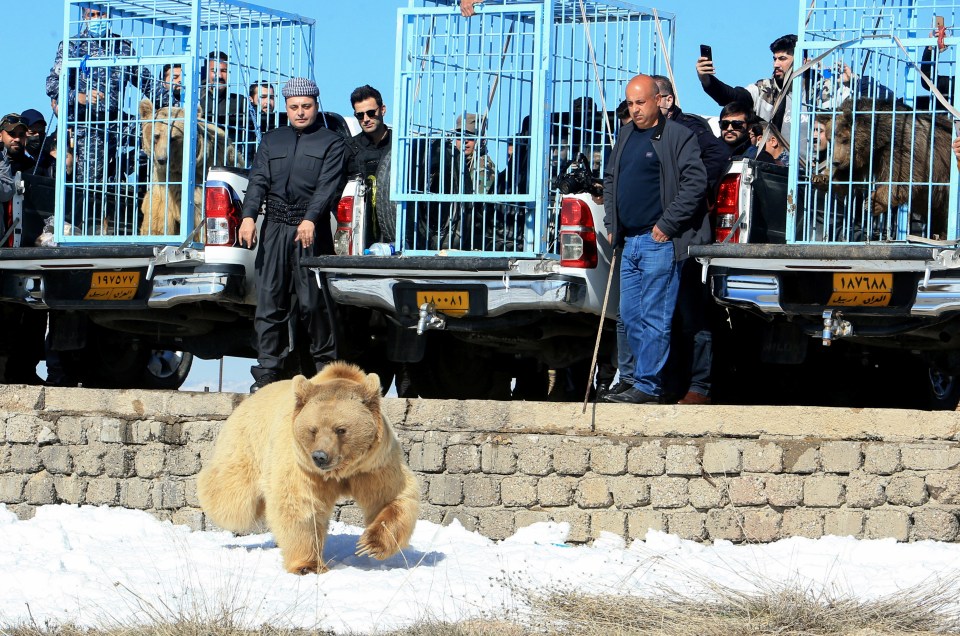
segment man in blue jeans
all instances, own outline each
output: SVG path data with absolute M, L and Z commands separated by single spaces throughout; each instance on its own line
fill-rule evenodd
M 709 221 L 700 204 L 707 187 L 707 174 L 700 157 L 700 150 L 694 132 L 660 114 L 660 90 L 652 77 L 638 74 L 626 87 L 626 99 L 631 121 L 622 127 L 604 174 L 605 223 L 612 243 L 621 249 L 620 314 L 635 361 L 632 387 L 620 393 L 607 395 L 604 400 L 609 402 L 639 404 L 658 402 L 662 393 L 661 374 L 669 353 L 671 321 L 676 304 L 681 266 L 690 245 L 708 242 L 710 234 Z

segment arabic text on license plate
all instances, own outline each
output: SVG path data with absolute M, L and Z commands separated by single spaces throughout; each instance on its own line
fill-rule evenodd
M 417 291 L 417 305 L 418 307 L 425 303 L 432 302 L 437 310 L 451 316 L 464 316 L 469 310 L 469 293 L 465 291 Z
M 140 279 L 140 272 L 94 271 L 91 276 L 91 282 L 89 290 L 85 296 L 85 300 L 105 301 L 124 300 L 130 300 L 134 298 L 138 288 Z
M 828 305 L 835 306 L 888 306 L 892 297 L 893 277 L 891 273 L 844 273 L 833 273 L 833 292 Z

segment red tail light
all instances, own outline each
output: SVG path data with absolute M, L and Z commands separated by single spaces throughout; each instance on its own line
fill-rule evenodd
M 353 219 L 354 197 L 348 196 L 340 199 L 336 212 L 336 216 L 338 224 L 348 224 L 352 223 Z
M 237 243 L 237 234 L 241 219 L 239 206 L 232 196 L 231 192 L 227 187 L 218 185 L 208 185 L 205 189 L 206 245 L 217 246 L 231 246 Z
M 560 266 L 589 269 L 596 268 L 598 261 L 597 239 L 591 208 L 586 202 L 578 198 L 568 197 L 562 200 L 560 216 Z
M 715 242 L 722 242 L 729 236 L 739 216 L 739 196 L 741 181 L 741 174 L 732 174 L 724 177 L 719 185 L 716 206 L 714 211 L 715 219 Z M 728 242 L 739 243 L 739 229 L 734 231 Z
M 352 196 L 346 196 L 341 198 L 338 204 L 336 212 L 337 227 L 334 236 L 334 247 L 336 255 L 351 255 L 353 252 L 353 227 L 355 198 Z

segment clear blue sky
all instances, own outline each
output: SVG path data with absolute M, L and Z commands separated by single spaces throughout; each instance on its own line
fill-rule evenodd
M 746 84 L 771 74 L 771 55 L 767 46 L 777 37 L 797 31 L 799 0 L 744 0 L 728 5 L 708 0 L 677 0 L 655 3 L 637 2 L 677 16 L 677 33 L 673 66 L 679 99 L 684 110 L 714 116 L 720 109 L 702 93 L 694 68 L 701 42 L 712 46 L 718 77 L 731 84 Z M 349 113 L 349 94 L 358 85 L 371 84 L 387 96 L 392 96 L 397 8 L 408 6 L 407 0 L 253 0 L 259 4 L 317 19 L 317 79 L 325 109 Z M 0 41 L 0 60 L 4 61 L 4 90 L 0 92 L 0 114 L 37 108 L 50 118 L 49 101 L 44 92 L 44 81 L 51 68 L 58 42 L 62 39 L 63 0 L 32 0 L 29 4 L 30 20 L 6 21 Z M 245 390 L 251 381 L 248 373 L 249 361 L 227 360 L 225 375 L 225 388 Z M 198 361 L 187 386 L 216 390 L 218 363 Z
M 742 0 L 731 5 L 724 5 L 708 0 L 675 0 L 656 3 L 636 2 L 677 16 L 677 38 L 673 63 L 678 93 L 684 109 L 701 114 L 716 114 L 716 105 L 704 96 L 693 70 L 699 43 L 711 44 L 719 77 L 728 83 L 744 84 L 768 75 L 772 66 L 768 44 L 781 35 L 796 32 L 799 0 Z M 348 95 L 357 86 L 370 83 L 386 95 L 392 95 L 396 26 L 396 8 L 408 6 L 405 0 L 257 0 L 253 2 L 317 19 L 317 77 L 325 107 L 330 110 L 349 111 Z M 58 43 L 62 38 L 63 0 L 31 0 L 29 26 L 14 26 L 25 22 L 6 21 L 0 41 L 0 60 L 4 61 L 4 89 L 0 94 L 0 114 L 34 107 L 49 115 L 49 103 L 44 91 L 44 81 L 51 67 Z

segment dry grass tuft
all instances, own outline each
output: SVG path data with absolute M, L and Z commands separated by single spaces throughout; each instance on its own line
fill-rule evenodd
M 757 593 L 750 593 L 709 585 L 706 597 L 687 596 L 672 591 L 650 598 L 627 596 L 591 596 L 573 593 L 562 593 L 531 599 L 541 625 L 546 626 L 540 633 L 573 634 L 584 636 L 879 636 L 938 634 L 960 634 L 960 616 L 956 600 L 957 580 L 914 588 L 877 600 L 865 601 L 792 587 Z
M 699 597 L 667 590 L 652 598 L 620 595 L 588 595 L 562 591 L 544 596 L 526 595 L 531 607 L 524 621 L 505 615 L 502 620 L 470 620 L 454 623 L 426 620 L 408 628 L 389 632 L 385 636 L 831 636 L 907 636 L 960 635 L 960 608 L 956 601 L 960 578 L 910 589 L 888 597 L 866 601 L 793 587 L 750 593 L 709 585 Z M 325 634 L 314 630 L 294 630 L 265 626 L 255 630 L 238 628 L 230 613 L 221 613 L 219 619 L 205 620 L 184 617 L 172 622 L 157 621 L 147 626 L 122 626 L 100 629 L 87 629 L 70 626 L 27 624 L 0 628 L 0 636 L 300 636 Z

